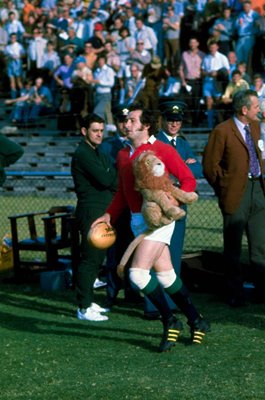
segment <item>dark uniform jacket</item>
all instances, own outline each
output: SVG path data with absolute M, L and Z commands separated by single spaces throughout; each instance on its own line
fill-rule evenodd
M 117 177 L 116 170 L 112 164 L 108 156 L 94 149 L 84 141 L 82 141 L 75 152 L 72 159 L 71 170 L 75 186 L 75 190 L 78 198 L 78 206 L 89 206 L 102 209 L 104 211 L 111 201 L 117 186 Z

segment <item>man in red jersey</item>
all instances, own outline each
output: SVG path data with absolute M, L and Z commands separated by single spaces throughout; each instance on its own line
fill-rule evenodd
M 130 279 L 159 310 L 162 318 L 164 331 L 159 350 L 161 352 L 170 350 L 175 344 L 182 329 L 182 323 L 174 316 L 166 300 L 165 290 L 187 318 L 191 331 L 192 343 L 201 343 L 204 336 L 210 329 L 210 325 L 198 312 L 192 302 L 188 292 L 175 272 L 172 264 L 168 246 L 174 229 L 174 222 L 170 224 L 157 229 L 148 234 L 135 250 L 130 270 Z M 164 162 L 167 171 L 178 179 L 181 189 L 189 192 L 195 190 L 196 182 L 194 177 L 174 148 L 157 140 L 154 135 L 156 128 L 153 114 L 135 105 L 128 114 L 125 126 L 130 145 L 119 152 L 117 165 L 119 174 L 119 183 L 118 190 L 106 213 L 95 221 L 92 226 L 103 221 L 110 225 L 121 213 L 125 207 L 129 207 L 131 211 L 131 227 L 135 237 L 148 229 L 141 213 L 142 198 L 139 192 L 135 190 L 132 162 L 144 151 L 151 150 Z M 155 273 L 150 275 L 152 267 Z

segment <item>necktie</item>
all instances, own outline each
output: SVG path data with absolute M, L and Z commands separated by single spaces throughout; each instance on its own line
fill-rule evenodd
M 250 161 L 249 166 L 249 171 L 252 177 L 258 177 L 260 174 L 260 168 L 259 163 L 256 152 L 253 139 L 251 135 L 250 129 L 248 125 L 245 125 L 244 130 L 245 128 L 246 136 L 246 142 L 249 152 Z
M 172 139 L 171 140 L 171 144 L 175 149 L 176 147 L 176 139 L 174 138 Z

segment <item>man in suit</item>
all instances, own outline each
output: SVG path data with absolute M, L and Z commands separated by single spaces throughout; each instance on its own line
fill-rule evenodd
M 235 307 L 244 305 L 244 295 L 243 290 L 244 276 L 240 262 L 240 258 L 243 233 L 246 232 L 249 246 L 249 255 L 253 276 L 253 282 L 255 286 L 255 299 L 259 302 L 265 301 L 265 203 L 264 199 L 265 189 L 263 174 L 264 174 L 261 155 L 261 149 L 259 148 L 260 128 L 258 119 L 259 103 L 256 92 L 251 90 L 237 92 L 233 99 L 234 117 L 216 126 L 210 135 L 208 143 L 205 149 L 203 160 L 204 175 L 215 191 L 223 217 L 224 252 L 228 293 L 228 301 L 231 306 Z

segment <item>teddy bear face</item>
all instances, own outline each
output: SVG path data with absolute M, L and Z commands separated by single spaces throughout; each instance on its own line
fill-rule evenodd
M 165 166 L 163 162 L 152 153 L 150 152 L 144 152 L 142 158 L 140 156 L 138 161 L 142 161 L 146 166 L 146 168 L 149 174 L 152 174 L 153 176 L 160 177 L 164 175 L 165 171 Z

